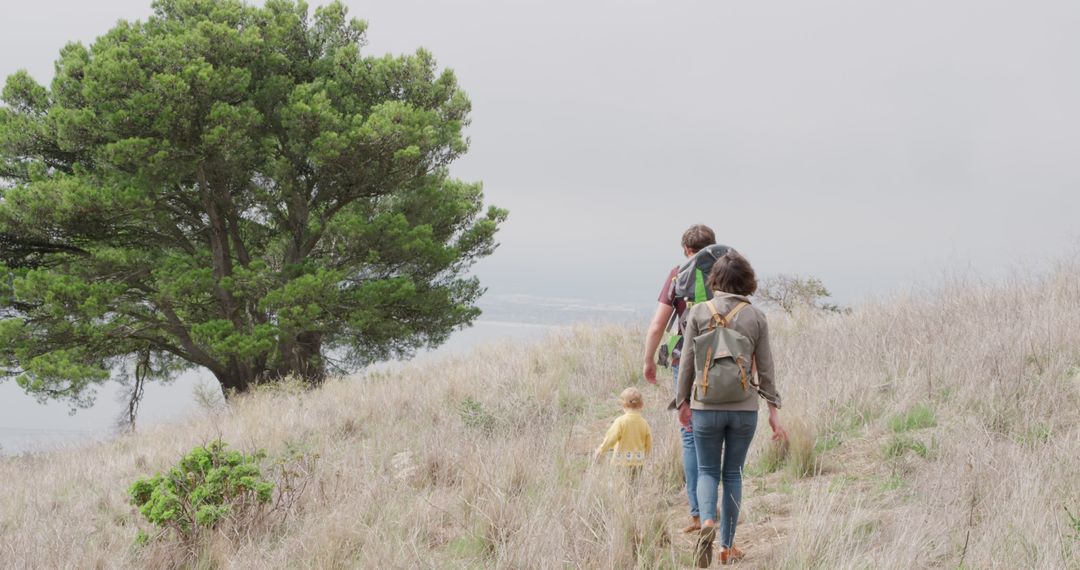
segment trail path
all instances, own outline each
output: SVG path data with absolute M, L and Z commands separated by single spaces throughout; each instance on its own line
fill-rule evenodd
M 735 566 L 742 568 L 772 568 L 781 549 L 789 539 L 799 512 L 806 507 L 811 486 L 825 485 L 832 489 L 843 489 L 848 497 L 859 497 L 865 502 L 880 502 L 881 516 L 886 516 L 890 508 L 882 495 L 880 487 L 890 476 L 889 467 L 877 459 L 885 433 L 878 432 L 849 434 L 836 447 L 821 454 L 819 471 L 811 476 L 796 478 L 782 469 L 768 474 L 745 473 L 743 484 L 744 507 L 741 511 L 735 543 L 747 556 Z M 685 534 L 680 531 L 689 523 L 687 499 L 683 490 L 670 497 L 671 507 L 667 516 L 669 534 L 685 568 L 692 568 L 691 558 L 697 533 Z M 602 419 L 580 425 L 573 431 L 571 448 L 578 453 L 588 454 L 601 441 L 611 419 Z M 767 431 L 756 434 L 754 446 L 767 445 Z M 677 429 L 674 425 L 665 422 L 652 426 L 654 430 Z M 668 444 L 678 444 L 678 438 L 668 438 Z
M 744 504 L 736 534 L 736 545 L 747 554 L 737 566 L 745 568 L 763 568 L 773 549 L 784 540 L 790 531 L 792 522 L 792 509 L 794 505 L 794 492 L 781 492 L 783 475 L 779 472 L 755 478 L 745 477 L 743 490 Z M 688 522 L 688 506 L 685 496 L 680 493 L 680 502 L 672 509 L 670 531 L 679 550 L 692 553 L 696 538 L 696 533 L 685 534 L 680 531 Z

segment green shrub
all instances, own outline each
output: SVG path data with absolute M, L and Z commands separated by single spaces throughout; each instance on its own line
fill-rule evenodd
M 178 465 L 166 473 L 135 481 L 129 491 L 132 502 L 149 522 L 166 531 L 173 530 L 181 540 L 189 540 L 195 537 L 200 529 L 212 529 L 228 517 L 250 517 L 258 514 L 271 502 L 274 485 L 262 477 L 258 464 L 266 455 L 261 451 L 251 455 L 229 450 L 224 442 L 216 440 L 205 446 L 197 447 L 181 459 Z
M 497 418 L 484 407 L 482 403 L 472 398 L 466 398 L 459 404 L 458 411 L 460 418 L 466 427 L 477 430 L 488 435 L 493 432 L 498 422 Z
M 137 547 L 145 546 L 150 540 L 150 535 L 141 529 L 137 531 L 134 543 Z
M 919 404 L 907 412 L 893 417 L 890 421 L 890 426 L 893 431 L 898 433 L 937 426 L 936 418 L 933 410 L 926 404 Z

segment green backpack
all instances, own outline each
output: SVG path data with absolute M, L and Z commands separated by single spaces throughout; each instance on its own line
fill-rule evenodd
M 754 396 L 758 388 L 754 378 L 755 368 L 753 358 L 754 344 L 746 337 L 730 327 L 731 322 L 739 312 L 750 303 L 743 301 L 737 303 L 726 316 L 719 313 L 713 300 L 707 303 L 713 316 L 710 328 L 693 338 L 694 350 L 695 381 L 692 395 L 695 401 L 710 405 L 738 403 Z
M 706 277 L 710 272 L 716 260 L 734 248 L 720 244 L 714 244 L 704 248 L 695 254 L 678 268 L 670 286 L 672 300 L 678 298 L 684 300 L 686 309 L 681 316 L 673 312 L 665 328 L 667 336 L 658 353 L 658 364 L 665 367 L 669 366 L 671 362 L 679 358 L 683 339 L 681 332 L 684 328 L 686 316 L 693 305 L 712 299 L 712 293 L 706 286 Z

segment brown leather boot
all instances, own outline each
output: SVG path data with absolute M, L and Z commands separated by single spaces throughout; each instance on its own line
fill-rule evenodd
M 732 564 L 742 559 L 745 555 L 743 552 L 732 545 L 731 547 L 725 548 L 721 547 L 719 555 L 721 565 Z
M 696 516 L 691 516 L 691 524 L 681 530 L 682 533 L 691 533 L 701 530 L 700 517 Z

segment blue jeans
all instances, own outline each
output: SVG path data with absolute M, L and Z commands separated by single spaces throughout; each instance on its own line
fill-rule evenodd
M 698 476 L 698 467 L 697 452 L 693 433 L 680 426 L 679 428 L 682 442 L 684 475 L 691 516 L 699 516 L 699 506 L 697 494 Z M 675 396 L 677 399 L 679 370 L 678 366 L 673 366 Z
M 702 520 L 715 520 L 719 521 L 719 538 L 721 546 L 726 548 L 732 546 L 741 505 L 742 471 L 757 424 L 757 411 L 730 411 L 692 410 L 693 437 L 696 444 L 698 464 L 697 496 Z M 717 519 L 718 488 L 722 480 L 723 498 L 721 506 L 721 517 Z

